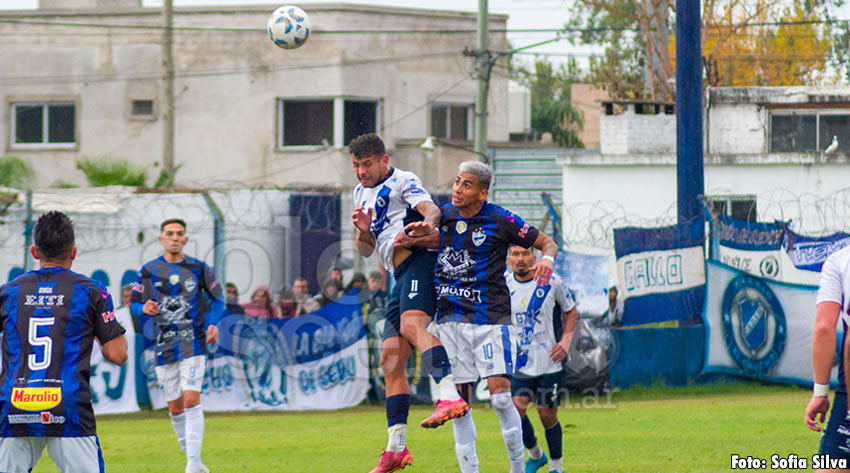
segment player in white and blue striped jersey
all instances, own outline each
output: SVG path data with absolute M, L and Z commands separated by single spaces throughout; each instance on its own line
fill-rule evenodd
M 507 261 L 513 272 L 505 277 L 511 298 L 512 321 L 517 330 L 520 349 L 517 359 L 517 370 L 511 382 L 513 400 L 522 420 L 523 443 L 529 453 L 525 473 L 533 473 L 547 464 L 547 457 L 538 444 L 533 427 L 526 413 L 530 403 L 534 400 L 543 425 L 551 459 L 549 473 L 563 473 L 562 432 L 557 413 L 566 393 L 564 363 L 570 348 L 577 320 L 577 311 L 575 303 L 564 287 L 561 279 L 553 274 L 548 285 L 540 286 L 535 283 L 533 269 L 536 259 L 531 250 L 514 244 L 509 249 Z

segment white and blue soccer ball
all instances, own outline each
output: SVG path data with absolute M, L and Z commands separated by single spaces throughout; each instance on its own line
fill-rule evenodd
M 310 34 L 311 24 L 308 16 L 300 7 L 286 5 L 276 9 L 271 15 L 268 21 L 268 30 L 271 40 L 278 46 L 285 49 L 294 49 L 303 45 L 308 39 Z

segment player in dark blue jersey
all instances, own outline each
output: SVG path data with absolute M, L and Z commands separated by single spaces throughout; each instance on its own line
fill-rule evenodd
M 159 239 L 164 249 L 164 255 L 144 265 L 140 272 L 139 283 L 134 292 L 131 310 L 134 316 L 141 318 L 144 326 L 147 318 L 152 318 L 153 332 L 156 356 L 156 376 L 166 398 L 174 430 L 181 448 L 187 457 L 186 473 L 209 472 L 200 457 L 203 436 L 204 418 L 200 400 L 206 366 L 206 344 L 217 342 L 219 334 L 217 327 L 224 305 L 223 292 L 211 269 L 205 263 L 182 253 L 188 239 L 185 222 L 180 219 L 168 219 L 162 223 Z M 211 299 L 211 307 L 207 307 L 207 300 L 203 293 Z
M 474 161 L 461 163 L 453 188 L 451 203 L 443 207 L 440 228 L 439 254 L 437 263 L 438 327 L 441 341 L 447 350 L 458 387 L 468 399 L 471 385 L 481 377 L 487 379 L 492 405 L 498 416 L 511 464 L 511 473 L 523 472 L 523 450 L 521 420 L 511 398 L 511 378 L 514 372 L 516 335 L 512 325 L 510 295 L 504 278 L 508 248 L 512 243 L 527 248 L 533 246 L 543 251 L 542 260 L 534 267 L 536 281 L 543 286 L 548 284 L 558 247 L 550 238 L 505 209 L 486 201 L 493 173 L 486 164 Z M 453 421 L 457 456 L 463 473 L 478 473 L 478 463 L 475 447 L 475 429 L 471 414 Z M 420 237 L 427 235 L 432 229 L 424 223 L 412 223 L 406 229 L 410 235 Z
M 817 424 L 823 423 L 830 407 L 829 394 L 830 374 L 836 351 L 837 323 L 841 323 L 844 333 L 848 334 L 848 317 L 850 313 L 850 298 L 848 292 L 850 285 L 850 246 L 829 255 L 822 268 L 817 298 L 815 330 L 812 344 L 813 392 L 805 413 L 805 422 L 810 429 L 819 432 L 823 429 Z M 838 348 L 839 357 L 838 384 L 834 398 L 834 402 L 828 423 L 823 430 L 818 455 L 826 455 L 835 460 L 850 464 L 850 420 L 847 407 L 847 382 L 846 378 L 848 353 L 846 336 Z
M 102 284 L 69 270 L 77 253 L 71 219 L 60 212 L 48 212 L 39 218 L 34 228 L 34 246 L 30 248 L 31 253 L 40 263 L 40 269 L 28 272 L 0 287 L 0 329 L 3 333 L 0 397 L 0 471 L 7 473 L 26 473 L 34 467 L 45 447 L 61 472 L 104 472 L 104 465 L 96 428 L 89 384 L 91 352 L 95 337 L 100 343 L 104 358 L 120 366 L 127 360 L 127 343 L 123 335 L 124 330 L 115 318 L 111 296 Z

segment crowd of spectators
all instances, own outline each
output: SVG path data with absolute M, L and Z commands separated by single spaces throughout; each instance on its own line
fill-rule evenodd
M 335 301 L 345 294 L 358 297 L 363 307 L 363 315 L 386 307 L 388 297 L 387 286 L 384 274 L 378 271 L 371 272 L 368 277 L 362 273 L 356 271 L 347 285 L 344 283 L 342 271 L 334 267 L 322 282 L 319 293 L 310 294 L 308 280 L 300 276 L 294 280 L 292 287 L 284 286 L 274 295 L 266 285 L 260 284 L 253 289 L 247 302 L 240 303 L 240 298 L 237 286 L 231 282 L 226 283 L 226 311 L 233 314 L 238 314 L 261 319 L 281 319 L 297 317 L 313 312 Z

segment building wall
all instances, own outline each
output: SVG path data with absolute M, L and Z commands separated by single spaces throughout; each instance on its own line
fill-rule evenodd
M 707 130 L 708 152 L 722 154 L 739 154 L 764 153 L 768 152 L 767 139 L 767 131 L 769 117 L 765 108 L 756 104 L 720 104 L 709 107 Z
M 378 100 L 379 131 L 392 150 L 397 140 L 422 139 L 430 133 L 430 101 L 474 102 L 476 83 L 469 75 L 472 60 L 461 53 L 475 44 L 475 34 L 322 34 L 322 30 L 379 29 L 398 30 L 475 29 L 475 14 L 363 6 L 313 5 L 308 9 L 314 32 L 307 44 L 298 50 L 283 50 L 273 46 L 263 28 L 272 7 L 175 8 L 175 27 L 231 28 L 239 31 L 174 31 L 176 114 L 175 162 L 182 167 L 177 174 L 178 185 L 348 185 L 352 182 L 341 138 L 325 148 L 277 149 L 278 98 L 365 98 Z M 21 150 L 11 145 L 9 132 L 0 133 L 0 151 L 31 161 L 38 174 L 36 186 L 47 186 L 60 181 L 84 185 L 84 176 L 74 165 L 80 157 L 123 159 L 147 168 L 151 184 L 160 170 L 162 151 L 161 31 L 156 29 L 98 28 L 2 24 L 0 28 L 0 63 L 6 65 L 0 87 L 3 104 L 0 127 L 11 130 L 11 103 L 22 101 L 70 100 L 77 104 L 77 145 L 72 149 Z M 102 10 L 44 11 L 7 13 L 14 18 L 44 21 L 145 25 L 161 25 L 159 10 L 131 8 L 118 11 L 112 8 Z M 489 135 L 492 140 L 508 140 L 507 79 L 495 74 L 491 82 Z M 144 120 L 128 118 L 131 99 L 155 99 L 155 118 Z M 491 49 L 506 50 L 505 34 L 491 34 Z M 507 17 L 493 14 L 490 28 L 504 30 Z
M 652 115 L 636 114 L 634 104 L 629 104 L 624 113 L 612 115 L 600 115 L 600 133 L 602 137 L 600 148 L 602 154 L 623 155 L 633 153 L 669 153 L 676 148 L 676 115 L 656 114 Z
M 590 84 L 571 84 L 571 101 L 574 107 L 579 110 L 583 118 L 583 125 L 582 129 L 578 134 L 579 138 L 587 149 L 600 149 L 600 128 L 601 102 L 610 98 L 605 90 L 597 88 Z

